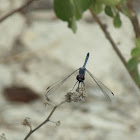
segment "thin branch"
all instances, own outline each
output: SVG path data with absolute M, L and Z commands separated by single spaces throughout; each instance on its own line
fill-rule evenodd
M 91 9 L 90 10 L 90 11 L 93 17 L 100 27 L 104 33 L 106 37 L 109 41 L 113 47 L 113 48 L 117 53 L 120 58 L 125 66 L 127 66 L 127 63 L 125 59 L 122 55 L 120 51 L 115 43 L 113 39 L 110 35 L 105 26 L 95 14 L 93 13 Z
M 2 22 L 9 17 L 19 11 L 23 9 L 29 5 L 34 1 L 36 0 L 28 0 L 28 1 L 18 8 L 10 12 L 1 18 L 0 17 L 0 22 Z
M 49 122 L 50 119 L 54 112 L 57 108 L 58 107 L 68 101 L 65 101 L 67 100 L 64 101 L 59 104 L 55 106 L 54 107 L 47 118 L 45 119 L 47 120 L 45 120 L 35 128 L 34 129 L 29 131 L 29 132 L 24 139 L 25 140 L 26 140 L 37 130 L 41 127 L 48 122 Z
M 127 0 L 127 4 L 130 15 L 130 19 L 131 21 L 135 32 L 136 38 L 140 38 L 140 27 L 139 23 L 138 18 L 135 11 L 133 7 L 132 1 L 131 0 Z
M 107 39 L 108 39 L 112 46 L 115 51 L 121 60 L 124 65 L 130 76 L 133 80 L 137 87 L 140 88 L 137 84 L 133 77 L 132 73 L 130 73 L 127 67 L 127 62 L 123 56 L 115 43 L 115 42 L 108 31 L 107 30 L 105 26 L 104 25 L 100 20 L 93 12 L 91 8 L 89 9 L 93 17 L 100 27 L 104 33 Z

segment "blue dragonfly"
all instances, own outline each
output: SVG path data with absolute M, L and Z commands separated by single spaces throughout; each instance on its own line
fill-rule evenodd
M 87 55 L 85 59 L 85 61 L 82 67 L 80 68 L 79 68 L 73 72 L 65 78 L 63 80 L 59 81 L 56 82 L 49 86 L 46 90 L 47 90 L 46 94 L 46 98 L 49 94 L 50 93 L 52 93 L 50 92 L 57 89 L 65 83 L 72 75 L 78 71 L 79 71 L 77 76 L 76 79 L 77 80 L 73 87 L 71 91 L 74 89 L 77 84 L 78 84 L 77 92 L 79 91 L 80 93 L 80 89 L 86 90 L 85 89 L 85 82 L 84 84 L 85 76 L 86 71 L 92 79 L 97 85 L 100 91 L 111 101 L 113 96 L 114 96 L 114 93 L 108 88 L 100 81 L 88 70 L 86 69 L 86 65 L 89 57 L 89 53 L 87 53 Z

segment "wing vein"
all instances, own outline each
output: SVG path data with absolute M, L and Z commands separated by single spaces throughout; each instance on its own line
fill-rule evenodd
M 86 69 L 87 72 L 91 77 L 97 85 L 105 96 L 108 97 L 108 98 L 110 101 L 113 101 L 111 99 L 107 92 L 105 91 L 102 86 L 104 86 L 104 88 L 106 88 L 114 96 L 113 92 L 108 88 L 102 82 L 98 81 L 95 77 L 95 76 L 93 76 L 93 74 L 91 74 L 91 72 L 90 72 Z M 102 85 L 102 86 L 101 85 Z
M 46 90 L 47 90 L 45 95 L 47 96 L 47 94 L 48 96 L 50 91 L 58 88 L 68 79 L 76 72 L 78 72 L 76 71 L 80 69 L 78 69 L 76 70 L 69 75 L 65 78 L 62 80 L 56 82 L 49 86 Z

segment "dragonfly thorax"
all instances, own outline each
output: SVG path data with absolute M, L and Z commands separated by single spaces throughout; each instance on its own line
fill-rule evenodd
M 80 68 L 79 69 L 79 75 L 85 76 L 85 70 L 87 70 L 83 67 L 82 67 Z
M 85 76 L 83 75 L 77 75 L 76 79 L 80 82 L 83 82 L 85 80 Z
M 79 69 L 79 73 L 76 78 L 79 82 L 83 82 L 85 79 L 85 69 L 86 68 L 82 67 L 80 68 Z

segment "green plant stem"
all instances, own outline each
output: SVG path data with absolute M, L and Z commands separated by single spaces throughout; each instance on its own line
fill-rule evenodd
M 23 9 L 34 1 L 36 0 L 28 0 L 28 1 L 19 7 L 20 8 L 15 9 L 4 16 L 0 18 L 0 24 L 2 22 L 9 17 L 17 12 L 21 11 Z
M 140 85 L 139 87 L 133 77 L 132 73 L 130 73 L 127 67 L 127 62 L 123 56 L 115 43 L 115 42 L 108 31 L 107 30 L 105 26 L 104 25 L 96 15 L 96 13 L 95 15 L 91 8 L 89 9 L 93 17 L 100 27 L 104 33 L 107 39 L 108 39 L 112 46 L 115 51 L 121 60 L 124 65 L 130 76 L 133 80 L 137 87 L 140 89 Z
M 66 102 L 67 101 L 64 101 L 59 104 L 53 107 L 53 108 L 49 115 L 46 119 L 47 120 L 45 120 L 35 128 L 32 130 L 31 128 L 29 132 L 24 139 L 25 140 L 26 140 L 37 130 L 41 127 L 48 122 L 49 122 L 50 119 L 53 114 L 58 107 Z

